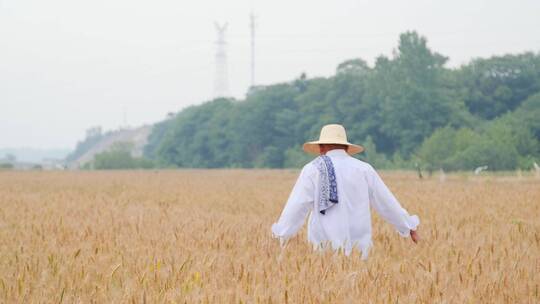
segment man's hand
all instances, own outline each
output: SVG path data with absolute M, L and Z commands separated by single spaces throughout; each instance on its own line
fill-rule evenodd
M 414 243 L 419 243 L 417 242 L 421 239 L 420 238 L 416 230 L 410 230 L 410 236 L 411 238 Z

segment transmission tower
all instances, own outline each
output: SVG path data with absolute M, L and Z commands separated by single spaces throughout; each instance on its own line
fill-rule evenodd
M 253 10 L 250 15 L 250 23 L 251 43 L 251 87 L 255 87 L 255 34 L 256 22 L 256 18 L 253 12 Z
M 226 45 L 225 35 L 228 24 L 226 22 L 222 25 L 216 22 L 214 23 L 217 35 L 216 47 L 215 64 L 214 96 L 215 98 L 228 96 L 229 92 L 228 84 L 227 60 Z

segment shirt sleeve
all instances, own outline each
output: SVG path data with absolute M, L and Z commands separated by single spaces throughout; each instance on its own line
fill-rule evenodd
M 315 185 L 311 172 L 310 164 L 307 164 L 302 170 L 295 184 L 278 221 L 272 225 L 271 229 L 274 237 L 279 238 L 283 242 L 296 234 L 303 224 L 307 215 L 312 208 L 314 199 Z
M 421 223 L 417 215 L 411 215 L 403 208 L 395 197 L 384 183 L 376 171 L 371 168 L 368 179 L 369 179 L 370 189 L 370 201 L 371 205 L 381 216 L 385 220 L 394 226 L 403 237 L 409 236 L 411 230 L 416 230 L 418 225 Z

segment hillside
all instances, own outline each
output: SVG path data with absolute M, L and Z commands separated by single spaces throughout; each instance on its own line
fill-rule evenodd
M 116 143 L 121 143 L 126 142 L 133 143 L 133 149 L 131 152 L 133 156 L 138 157 L 142 156 L 143 152 L 143 148 L 147 143 L 148 137 L 152 130 L 152 126 L 144 126 L 134 129 L 123 129 L 109 132 L 103 135 L 97 135 L 91 138 L 87 138 L 83 141 L 79 143 L 77 149 L 67 158 L 68 168 L 73 169 L 77 169 L 92 161 L 95 155 L 108 150 Z
M 414 31 L 400 35 L 398 45 L 391 57 L 380 56 L 372 67 L 361 59 L 348 60 L 339 65 L 334 76 L 326 78 L 309 78 L 304 74 L 292 81 L 268 86 L 252 88 L 244 100 L 222 98 L 184 109 L 172 118 L 158 123 L 154 127 L 144 151 L 146 156 L 162 167 L 186 167 L 207 168 L 230 167 L 265 167 L 276 168 L 301 166 L 311 158 L 301 151 L 302 142 L 317 138 L 321 126 L 328 123 L 342 123 L 347 128 L 350 141 L 366 146 L 366 152 L 359 156 L 379 168 L 412 168 L 419 166 L 428 170 L 469 170 L 485 165 L 491 170 L 529 169 L 540 156 L 540 53 L 527 53 L 475 59 L 466 65 L 453 69 L 445 67 L 448 58 L 430 49 L 426 39 Z

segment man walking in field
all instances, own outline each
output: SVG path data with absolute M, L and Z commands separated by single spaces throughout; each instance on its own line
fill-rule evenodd
M 383 218 L 394 226 L 401 235 L 405 237 L 409 236 L 416 243 L 419 238 L 416 230 L 420 220 L 417 215 L 410 216 L 388 189 L 374 169 L 368 164 L 349 156 L 364 151 L 363 147 L 349 143 L 343 126 L 333 124 L 324 126 L 321 131 L 319 140 L 305 143 L 303 147 L 305 152 L 321 155 L 304 166 L 283 210 L 278 222 L 272 225 L 272 234 L 283 242 L 296 234 L 303 224 L 307 214 L 311 212 L 308 227 L 308 239 L 316 249 L 320 249 L 327 245 L 331 245 L 333 249 L 343 249 L 346 255 L 350 254 L 353 248 L 361 250 L 363 259 L 367 258 L 369 248 L 372 246 L 371 233 L 371 222 L 370 207 L 374 208 Z

